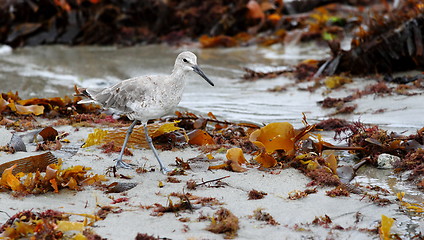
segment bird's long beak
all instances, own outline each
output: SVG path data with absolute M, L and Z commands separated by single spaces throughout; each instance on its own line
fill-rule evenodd
M 203 78 L 212 86 L 214 86 L 214 84 L 204 73 L 200 68 L 199 66 L 195 65 L 192 67 L 194 72 L 195 72 L 201 76 Z

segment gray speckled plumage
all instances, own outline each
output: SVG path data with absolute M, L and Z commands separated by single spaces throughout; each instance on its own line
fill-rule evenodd
M 125 80 L 116 84 L 111 87 L 98 91 L 86 89 L 82 90 L 89 99 L 80 101 L 79 103 L 88 103 L 92 102 L 100 104 L 105 108 L 109 108 L 117 110 L 127 115 L 132 120 L 139 120 L 142 122 L 146 122 L 150 119 L 158 118 L 169 113 L 177 106 L 181 99 L 185 84 L 185 78 L 188 72 L 199 70 L 201 76 L 212 85 L 212 83 L 197 66 L 197 57 L 192 53 L 187 51 L 179 54 L 175 62 L 174 68 L 171 75 L 156 75 L 136 77 Z
M 89 99 L 80 101 L 77 103 L 96 103 L 101 105 L 105 108 L 111 108 L 127 115 L 129 119 L 134 120 L 133 124 L 129 128 L 121 152 L 117 160 L 117 166 L 124 167 L 129 167 L 126 163 L 122 162 L 122 156 L 129 137 L 138 120 L 141 122 L 145 128 L 146 137 L 155 155 L 159 162 L 162 171 L 166 170 L 162 164 L 147 132 L 147 121 L 153 119 L 161 117 L 171 112 L 179 103 L 182 97 L 185 84 L 185 78 L 188 72 L 193 71 L 197 73 L 211 85 L 214 85 L 197 65 L 197 59 L 196 55 L 186 50 L 178 55 L 171 75 L 158 75 L 144 76 L 127 79 L 112 86 L 99 91 L 100 90 L 79 89 L 83 96 Z

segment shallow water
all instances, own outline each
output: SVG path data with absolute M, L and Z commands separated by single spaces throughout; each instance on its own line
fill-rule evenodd
M 190 49 L 198 55 L 198 62 L 205 72 L 215 83 L 215 87 L 211 87 L 196 74 L 191 74 L 180 107 L 198 113 L 205 114 L 210 111 L 222 118 L 239 121 L 251 121 L 263 123 L 279 121 L 288 121 L 297 126 L 302 126 L 300 121 L 303 111 L 311 121 L 323 119 L 333 110 L 323 110 L 315 103 L 325 98 L 322 94 L 326 89 L 320 89 L 314 93 L 298 90 L 295 86 L 282 93 L 269 93 L 267 89 L 292 82 L 292 80 L 282 77 L 249 82 L 241 80 L 245 67 L 268 72 L 276 67 L 292 65 L 300 61 L 313 58 L 317 59 L 327 57 L 329 50 L 311 45 L 266 48 L 260 47 L 218 49 Z M 169 47 L 164 45 L 150 45 L 126 48 L 108 47 L 84 47 L 44 46 L 18 49 L 9 54 L 5 53 L 0 55 L 0 91 L 18 91 L 22 98 L 36 97 L 53 97 L 73 94 L 73 86 L 98 88 L 109 86 L 123 79 L 146 74 L 170 74 L 176 55 L 186 49 Z M 424 109 L 416 103 L 423 100 L 424 96 L 405 97 L 401 96 L 381 97 L 370 96 L 357 100 L 358 106 L 357 113 L 341 117 L 353 120 L 360 120 L 364 122 L 385 125 L 389 128 L 402 130 L 412 130 L 422 127 L 422 118 L 416 116 L 424 116 Z M 348 87 L 353 88 L 369 84 L 371 80 L 360 79 Z M 376 109 L 385 109 L 385 113 L 373 114 Z M 331 96 L 336 96 L 343 93 L 335 93 Z M 302 86 L 312 85 L 312 83 L 306 83 Z
M 172 69 L 176 55 L 183 50 L 160 45 L 126 48 L 104 47 L 82 47 L 44 46 L 19 49 L 8 55 L 0 55 L 0 79 L 2 91 L 17 90 L 22 98 L 33 97 L 48 97 L 68 95 L 73 94 L 73 85 L 96 88 L 109 86 L 123 79 L 146 74 L 169 74 Z M 186 89 L 185 94 L 180 106 L 190 111 L 205 113 L 211 111 L 216 115 L 226 119 L 246 121 L 267 122 L 300 119 L 302 112 L 308 112 L 311 104 L 315 107 L 315 102 L 323 98 L 320 96 L 313 96 L 308 93 L 296 93 L 296 99 L 288 94 L 270 94 L 265 90 L 277 84 L 289 83 L 288 79 L 281 78 L 272 80 L 249 82 L 242 82 L 241 77 L 244 73 L 243 68 L 266 69 L 270 66 L 286 65 L 284 59 L 275 59 L 279 52 L 270 49 L 250 48 L 234 48 L 232 49 L 194 50 L 199 57 L 198 61 L 204 71 L 215 83 L 215 87 L 210 86 L 195 74 L 191 74 Z M 299 59 L 286 59 L 291 63 L 296 63 Z

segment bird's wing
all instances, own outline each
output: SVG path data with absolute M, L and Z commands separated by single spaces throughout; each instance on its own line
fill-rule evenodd
M 103 105 L 103 107 L 115 109 L 126 113 L 134 111 L 129 107 L 132 103 L 137 102 L 141 102 L 145 101 L 147 92 L 146 89 L 146 85 L 142 84 L 136 79 L 130 79 L 121 82 L 109 88 L 107 88 L 102 91 L 94 96 L 93 97 L 97 102 Z

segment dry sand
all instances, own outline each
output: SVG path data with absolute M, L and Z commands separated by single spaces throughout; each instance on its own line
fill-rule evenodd
M 93 187 L 88 187 L 81 191 L 63 190 L 58 193 L 54 193 L 16 198 L 6 192 L 0 193 L 1 210 L 11 215 L 23 210 L 32 209 L 37 212 L 52 209 L 65 212 L 94 214 L 102 206 L 110 205 L 122 210 L 120 213 L 110 213 L 105 220 L 97 221 L 92 229 L 102 237 L 110 239 L 134 239 L 138 232 L 171 239 L 223 239 L 225 235 L 210 232 L 204 229 L 210 224 L 210 220 L 199 221 L 200 216 L 211 216 L 221 207 L 229 209 L 239 220 L 240 227 L 236 239 L 377 239 L 378 235 L 358 230 L 362 228 L 375 228 L 379 223 L 382 214 L 397 219 L 391 231 L 406 235 L 405 227 L 411 220 L 395 203 L 382 207 L 365 199 L 361 195 L 353 194 L 349 197 L 337 197 L 333 198 L 326 196 L 326 191 L 332 188 L 318 188 L 318 192 L 297 200 L 288 200 L 288 193 L 295 190 L 304 191 L 310 179 L 295 169 L 289 169 L 273 171 L 274 174 L 251 167 L 247 172 L 239 173 L 223 170 L 194 172 L 188 171 L 186 176 L 176 176 L 180 183 L 165 182 L 167 177 L 158 171 L 157 163 L 149 149 L 133 149 L 134 156 L 125 158 L 147 168 L 154 167 L 157 171 L 140 174 L 131 169 L 119 169 L 119 173 L 134 177 L 128 180 L 109 177 L 109 182 L 132 182 L 139 183 L 136 187 L 122 193 L 105 193 Z M 153 210 L 140 207 L 157 203 L 167 206 L 168 197 L 171 192 L 188 192 L 197 196 L 216 198 L 222 205 L 203 206 L 194 204 L 194 210 L 175 213 L 166 213 L 162 216 L 152 216 Z M 62 153 L 55 153 L 64 158 L 64 167 L 79 165 L 92 167 L 92 173 L 104 174 L 106 169 L 113 165 L 116 154 L 104 154 L 95 146 L 87 148 L 79 148 L 75 155 L 68 157 Z M 159 151 L 162 158 L 167 165 L 174 164 L 176 156 L 186 160 L 201 154 L 198 150 L 188 148 L 181 151 Z M 69 126 L 56 127 L 57 130 L 69 132 L 70 146 L 80 146 L 93 128 L 81 128 L 77 131 Z M 186 188 L 186 182 L 191 179 L 199 182 L 215 179 L 224 176 L 231 176 L 222 180 L 224 186 L 217 188 L 205 184 L 192 191 Z M 28 151 L 11 154 L 0 152 L 1 162 L 17 159 L 25 156 L 40 154 L 34 151 L 35 147 L 27 144 Z M 272 216 L 280 225 L 272 225 L 252 218 L 253 212 L 259 208 Z M 333 222 L 327 227 L 310 224 L 314 218 L 328 215 Z M 248 192 L 253 189 L 268 193 L 263 199 L 248 200 Z M 0 128 L 0 145 L 6 145 L 12 133 L 8 130 Z M 112 204 L 113 199 L 128 197 L 130 201 Z M 0 214 L 0 223 L 4 223 L 9 217 L 5 214 Z M 392 193 L 387 198 L 394 200 L 396 196 Z M 220 154 L 213 154 L 217 158 L 226 156 Z M 182 218 L 188 218 L 186 223 L 178 220 Z M 173 202 L 177 203 L 180 199 L 172 197 Z M 338 224 L 345 230 L 335 229 Z M 72 216 L 76 220 L 83 220 L 78 216 Z M 159 188 L 159 182 L 164 183 L 163 187 Z

